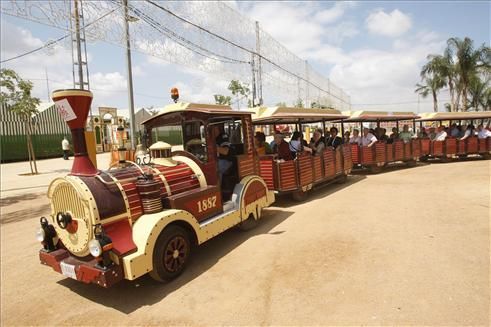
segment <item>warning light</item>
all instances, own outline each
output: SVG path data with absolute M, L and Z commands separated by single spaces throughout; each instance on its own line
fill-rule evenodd
M 179 98 L 179 93 L 178 89 L 174 87 L 174 88 L 171 89 L 171 98 L 173 99 L 176 104 Z

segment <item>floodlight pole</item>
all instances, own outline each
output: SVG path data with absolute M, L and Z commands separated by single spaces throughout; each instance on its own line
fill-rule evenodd
M 123 0 L 124 12 L 125 38 L 126 36 L 126 55 L 127 63 L 128 95 L 129 111 L 130 125 L 130 129 L 131 149 L 135 151 L 135 137 L 136 133 L 135 130 L 134 107 L 133 86 L 132 75 L 131 52 L 129 29 L 128 1 L 129 0 Z

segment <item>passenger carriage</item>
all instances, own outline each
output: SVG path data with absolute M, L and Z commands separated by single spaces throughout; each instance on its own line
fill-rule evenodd
M 59 273 L 85 283 L 93 283 L 107 288 L 124 279 L 133 280 L 148 273 L 156 280 L 163 281 L 177 277 L 187 265 L 193 245 L 198 245 L 234 226 L 248 227 L 261 217 L 263 209 L 273 203 L 274 195 L 260 175 L 259 160 L 254 149 L 251 113 L 234 111 L 227 106 L 176 103 L 144 122 L 146 139 L 150 149 L 150 157 L 141 165 L 125 160 L 126 149 L 120 144 L 120 161 L 107 171 L 97 170 L 88 157 L 84 134 L 84 129 L 92 98 L 90 91 L 76 90 L 62 90 L 53 92 L 53 99 L 64 115 L 72 131 L 75 155 L 71 175 L 53 180 L 47 193 L 51 203 L 51 216 L 41 218 L 41 225 L 36 235 L 42 246 L 39 255 L 41 263 L 51 267 Z M 234 162 L 220 182 L 217 172 L 217 149 L 212 129 L 233 133 Z M 163 142 L 171 137 L 182 139 L 183 150 L 173 151 L 170 144 Z
M 441 161 L 447 161 L 452 158 L 463 158 L 469 156 L 480 156 L 487 159 L 491 158 L 491 138 L 484 139 L 480 139 L 476 136 L 472 136 L 463 140 L 453 137 L 449 133 L 444 141 L 434 141 L 427 138 L 420 139 L 421 147 L 421 153 L 420 160 L 425 161 L 429 159 L 438 159 Z M 474 124 L 476 128 L 480 124 L 486 126 L 491 118 L 491 112 L 453 112 L 423 113 L 417 121 L 422 129 L 425 123 L 432 122 L 439 126 L 445 124 L 449 127 L 454 123 L 467 123 Z
M 421 151 L 419 141 L 413 138 L 410 142 L 405 143 L 401 140 L 396 140 L 392 143 L 385 142 L 380 140 L 370 147 L 353 144 L 349 145 L 351 152 L 352 159 L 354 167 L 364 167 L 375 173 L 379 172 L 386 166 L 394 163 L 401 162 L 411 166 L 415 165 Z M 375 123 L 377 127 L 381 127 L 381 123 L 386 123 L 390 122 L 395 123 L 395 127 L 399 130 L 400 121 L 412 122 L 413 133 L 415 129 L 415 119 L 420 117 L 411 112 L 391 112 L 369 111 L 357 111 L 350 114 L 350 117 L 343 122 L 350 123 L 360 124 L 360 137 L 363 137 L 363 132 L 364 124 Z
M 282 161 L 277 160 L 275 155 L 263 155 L 259 157 L 260 176 L 265 180 L 269 190 L 274 191 L 278 194 L 291 194 L 295 200 L 302 200 L 306 198 L 308 191 L 316 187 L 333 182 L 341 182 L 345 181 L 352 168 L 351 153 L 349 147 L 341 145 L 336 149 L 328 147 L 320 154 L 300 153 L 294 160 Z M 273 131 L 277 125 L 295 125 L 297 130 L 302 131 L 302 125 L 322 123 L 325 132 L 325 122 L 334 121 L 340 121 L 348 117 L 342 115 L 340 111 L 327 109 L 311 109 L 284 107 L 272 107 L 270 108 L 258 108 L 253 118 L 253 124 L 258 126 L 263 125 L 273 126 Z

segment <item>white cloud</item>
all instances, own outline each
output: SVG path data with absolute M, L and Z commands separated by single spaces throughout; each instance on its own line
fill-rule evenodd
M 396 9 L 389 13 L 382 10 L 380 10 L 373 12 L 368 16 L 366 20 L 366 24 L 368 29 L 371 33 L 385 36 L 394 37 L 399 36 L 403 34 L 411 28 L 412 24 L 411 18 L 397 9 Z
M 331 8 L 323 10 L 318 11 L 314 16 L 314 19 L 320 23 L 325 24 L 327 24 L 332 23 L 336 21 L 344 15 L 346 9 L 354 6 L 356 2 L 344 1 L 342 2 L 336 2 L 334 6 Z

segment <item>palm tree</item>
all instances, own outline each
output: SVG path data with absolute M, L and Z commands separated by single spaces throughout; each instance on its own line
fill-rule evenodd
M 427 83 L 425 84 L 416 84 L 415 92 L 420 94 L 425 99 L 431 92 L 433 100 L 434 112 L 438 112 L 438 101 L 437 96 L 440 89 L 444 87 L 445 84 L 443 80 L 437 76 L 429 77 L 431 76 L 427 76 L 422 79 Z
M 455 101 L 455 93 L 457 78 L 455 66 L 449 52 L 445 51 L 445 55 L 427 55 L 428 62 L 422 67 L 421 74 L 422 78 L 429 75 L 431 76 L 436 75 L 444 82 L 444 87 L 448 85 L 451 98 L 450 108 L 450 112 L 457 111 L 457 107 Z
M 463 111 L 467 111 L 468 105 L 468 95 L 469 87 L 472 77 L 481 72 L 491 70 L 491 49 L 483 44 L 481 47 L 476 50 L 474 49 L 473 42 L 470 38 L 464 38 L 464 40 L 455 37 L 448 39 L 446 52 L 449 58 L 455 58 L 456 71 L 459 77 L 459 83 L 461 87 L 461 96 L 463 108 Z
M 489 98 L 491 95 L 491 89 L 489 86 L 490 78 L 489 76 L 482 80 L 478 75 L 472 75 L 470 80 L 469 89 L 470 98 L 469 96 L 470 107 L 474 109 L 475 111 L 479 111 L 479 107 L 481 106 L 483 110 L 489 110 Z

